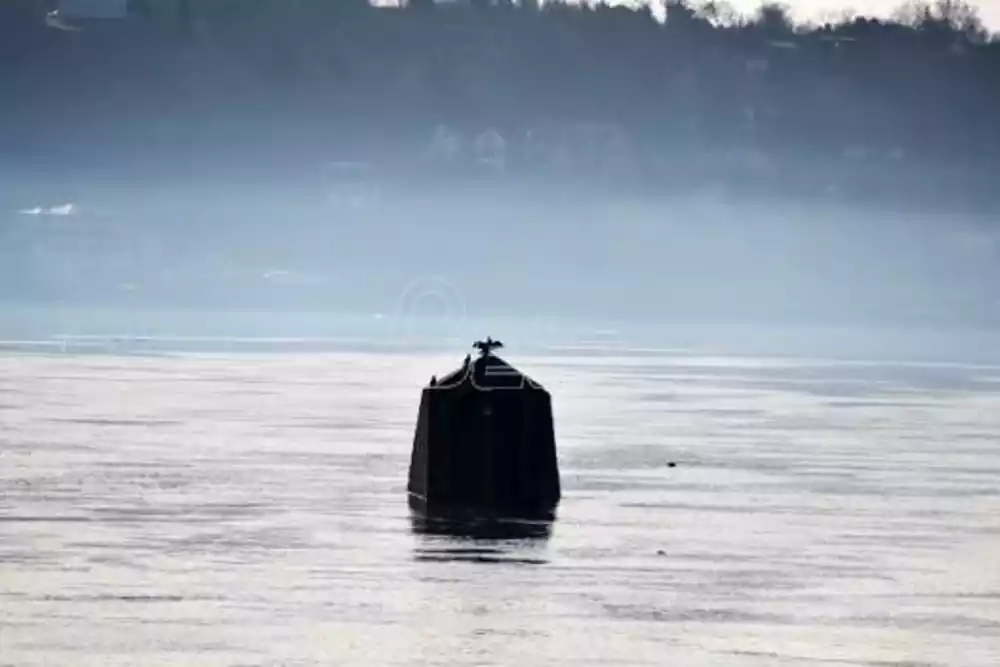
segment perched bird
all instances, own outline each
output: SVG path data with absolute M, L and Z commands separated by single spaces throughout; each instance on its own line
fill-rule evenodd
M 477 341 L 472 346 L 479 350 L 482 356 L 489 355 L 494 348 L 503 348 L 503 343 L 499 341 L 494 341 L 490 336 L 484 341 Z

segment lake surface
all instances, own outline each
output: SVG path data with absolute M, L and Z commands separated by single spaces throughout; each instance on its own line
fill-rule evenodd
M 47 666 L 566 665 L 996 667 L 1000 654 L 1000 367 L 888 364 L 657 355 L 508 357 L 553 392 L 564 498 L 549 539 L 477 540 L 426 535 L 413 531 L 405 499 L 405 481 L 420 386 L 458 364 L 461 355 L 348 353 L 138 356 L 0 355 L 0 666 Z

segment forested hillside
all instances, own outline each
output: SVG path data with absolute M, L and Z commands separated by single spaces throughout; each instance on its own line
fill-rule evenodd
M 852 17 L 836 24 L 794 25 L 780 6 L 763 6 L 755 16 L 740 17 L 720 3 L 669 5 L 662 24 L 647 10 L 524 2 L 411 2 L 403 9 L 371 7 L 365 0 L 134 0 L 124 20 L 46 20 L 46 2 L 3 0 L 0 21 L 0 154 L 5 164 L 34 165 L 105 163 L 233 168 L 256 164 L 300 169 L 338 160 L 365 160 L 390 171 L 427 173 L 427 160 L 434 160 L 435 175 L 467 175 L 474 163 L 496 178 L 544 177 L 636 185 L 662 192 L 710 185 L 798 195 L 899 200 L 921 196 L 930 205 L 995 206 L 1000 134 L 1000 42 L 990 39 L 970 6 L 946 0 L 934 6 L 909 5 L 892 22 Z

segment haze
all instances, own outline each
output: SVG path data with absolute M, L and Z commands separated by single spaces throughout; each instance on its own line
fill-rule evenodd
M 683 326 L 795 326 L 990 329 L 998 322 L 997 114 L 1000 48 L 968 5 L 942 4 L 906 23 L 860 20 L 808 30 L 775 9 L 741 25 L 713 25 L 704 9 L 674 6 L 665 25 L 625 8 L 416 6 L 403 10 L 316 1 L 294 8 L 279 2 L 233 8 L 211 3 L 154 3 L 122 21 L 77 20 L 66 29 L 48 27 L 29 2 L 9 4 L 0 28 L 3 90 L 0 165 L 0 298 L 15 306 L 289 312 L 378 316 L 396 312 L 414 284 L 426 292 L 405 305 L 429 317 L 454 315 L 456 307 L 481 317 L 561 318 Z

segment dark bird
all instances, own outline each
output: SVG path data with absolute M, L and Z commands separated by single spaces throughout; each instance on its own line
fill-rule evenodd
M 483 357 L 490 355 L 494 349 L 498 349 L 503 347 L 503 343 L 499 341 L 494 341 L 491 337 L 487 337 L 485 341 L 476 341 L 473 345 L 474 348 L 478 349 Z

